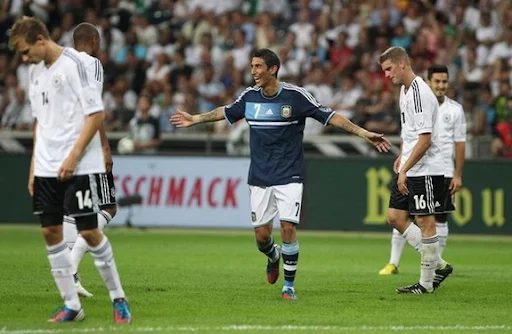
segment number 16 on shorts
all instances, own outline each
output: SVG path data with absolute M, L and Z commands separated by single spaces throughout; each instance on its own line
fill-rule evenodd
M 286 221 L 297 224 L 299 223 L 302 201 L 303 183 L 291 183 L 284 185 L 279 185 L 267 187 L 249 186 L 250 191 L 251 213 L 252 224 L 254 227 L 266 225 L 273 222 L 273 220 L 277 215 L 281 221 Z

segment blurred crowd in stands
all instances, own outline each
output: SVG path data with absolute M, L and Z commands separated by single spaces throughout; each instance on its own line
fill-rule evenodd
M 103 98 L 107 115 L 106 126 L 109 131 L 140 131 L 141 125 L 154 127 L 154 135 L 176 131 L 167 120 L 178 108 L 194 113 L 203 113 L 233 101 L 247 86 L 254 85 L 249 70 L 249 55 L 254 48 L 271 48 L 281 59 L 280 80 L 304 86 L 319 101 L 368 129 L 389 134 L 398 134 L 400 129 L 397 107 L 398 92 L 384 76 L 377 62 L 378 56 L 390 46 L 400 46 L 408 49 L 415 73 L 424 77 L 431 64 L 444 64 L 449 67 L 451 87 L 448 95 L 464 106 L 469 132 L 472 136 L 491 135 L 497 138 L 492 145 L 493 152 L 502 156 L 512 156 L 512 1 L 504 0 L 207 0 L 6 0 L 0 9 L 0 112 L 2 129 L 29 130 L 32 121 L 27 99 L 27 67 L 7 48 L 8 30 L 16 18 L 22 15 L 37 16 L 47 23 L 52 38 L 61 45 L 72 47 L 72 29 L 80 22 L 86 21 L 98 26 L 102 40 L 99 58 L 103 64 L 105 81 Z M 189 131 L 224 133 L 231 131 L 226 122 L 219 122 Z M 306 124 L 306 135 L 315 135 L 335 131 L 312 120 Z

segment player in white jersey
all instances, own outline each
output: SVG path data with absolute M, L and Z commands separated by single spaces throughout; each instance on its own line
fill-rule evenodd
M 445 195 L 444 212 L 435 215 L 436 221 L 436 228 L 439 239 L 440 256 L 442 256 L 446 243 L 448 235 L 448 226 L 447 221 L 448 213 L 455 210 L 453 199 L 453 195 L 462 188 L 462 172 L 464 164 L 466 132 L 466 122 L 463 108 L 460 104 L 446 96 L 446 92 L 449 84 L 448 80 L 449 76 L 447 67 L 443 65 L 434 65 L 428 70 L 427 81 L 430 87 L 436 96 L 439 103 L 439 109 L 437 123 L 438 134 L 440 141 L 440 145 L 443 159 L 442 163 L 444 179 L 444 189 Z M 391 254 L 389 263 L 378 273 L 381 275 L 389 275 L 398 273 L 398 268 L 400 260 L 406 240 L 395 228 L 393 232 L 391 243 Z
M 435 213 L 443 212 L 444 194 L 443 189 L 444 179 L 442 166 L 442 158 L 436 125 L 438 110 L 438 103 L 434 94 L 426 83 L 412 71 L 408 55 L 404 49 L 399 47 L 391 47 L 380 55 L 379 62 L 386 76 L 390 78 L 394 84 L 401 85 L 400 99 L 402 148 L 399 156 L 394 163 L 394 169 L 397 175 L 392 186 L 388 214 L 388 222 L 401 233 L 403 234 L 407 241 L 421 253 L 421 262 L 420 281 L 414 284 L 396 289 L 400 293 L 408 293 L 421 294 L 432 292 L 454 269 L 439 256 L 439 240 L 436 232 Z M 410 221 L 410 216 L 415 216 L 417 226 Z
M 62 47 L 51 40 L 46 26 L 37 18 L 23 17 L 12 26 L 9 42 L 9 46 L 18 52 L 24 62 L 32 64 L 29 69 L 29 101 L 35 121 L 34 128 L 34 148 L 29 176 L 28 189 L 33 199 L 34 214 L 38 215 L 46 243 L 52 275 L 65 304 L 49 321 L 54 322 L 80 321 L 85 317 L 73 279 L 73 268 L 70 251 L 63 239 L 62 222 L 64 214 L 74 217 L 78 229 L 88 245 L 96 266 L 104 281 L 114 306 L 114 319 L 116 323 L 130 323 L 131 316 L 113 256 L 113 251 L 108 239 L 98 228 L 97 212 L 106 195 L 102 179 L 105 174 L 105 165 L 98 130 L 104 119 L 102 99 L 93 82 L 94 78 L 89 78 L 80 54 L 74 49 Z
M 81 52 L 80 57 L 83 62 L 89 78 L 94 78 L 93 83 L 99 91 L 101 96 L 103 89 L 103 69 L 100 61 L 94 57 L 98 52 L 100 44 L 100 35 L 95 26 L 89 23 L 81 23 L 74 29 L 73 34 L 74 46 L 76 50 Z M 112 171 L 113 163 L 109 144 L 105 129 L 101 124 L 99 131 L 100 137 L 105 163 L 106 174 L 102 176 L 101 180 L 103 189 L 105 193 L 98 214 L 98 229 L 103 230 L 116 214 L 116 202 L 114 181 Z M 63 225 L 63 233 L 64 239 L 69 248 L 72 249 L 71 253 L 74 270 L 74 277 L 78 294 L 85 297 L 93 297 L 81 284 L 77 271 L 80 263 L 84 255 L 88 250 L 88 246 L 85 240 L 78 232 L 74 218 L 69 216 L 64 216 Z

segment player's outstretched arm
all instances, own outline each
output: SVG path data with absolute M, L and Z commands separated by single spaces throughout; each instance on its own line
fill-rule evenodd
M 170 121 L 172 124 L 179 128 L 184 128 L 192 126 L 197 124 L 211 122 L 219 121 L 224 119 L 224 106 L 215 109 L 207 113 L 198 115 L 191 115 L 188 113 L 179 109 L 177 110 L 176 114 L 171 116 Z
M 334 116 L 329 120 L 329 124 L 336 127 L 341 128 L 345 130 L 350 133 L 357 135 L 362 138 L 363 138 L 371 144 L 380 152 L 387 152 L 390 150 L 391 146 L 390 142 L 385 138 L 383 134 L 379 134 L 372 132 L 366 130 L 356 125 L 346 118 L 338 114 L 334 114 Z

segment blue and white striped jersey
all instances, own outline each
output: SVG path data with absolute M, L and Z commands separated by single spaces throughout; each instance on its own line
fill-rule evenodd
M 293 183 L 302 183 L 304 179 L 304 167 L 303 134 L 306 117 L 312 117 L 326 126 L 335 112 L 329 108 L 318 103 L 311 94 L 303 88 L 287 83 L 281 83 L 280 89 L 276 95 L 271 97 L 263 95 L 263 90 L 256 86 L 247 88 L 235 101 L 224 109 L 226 119 L 232 124 L 244 117 L 250 126 L 250 137 L 251 163 L 249 171 L 248 184 L 258 186 L 269 186 Z

